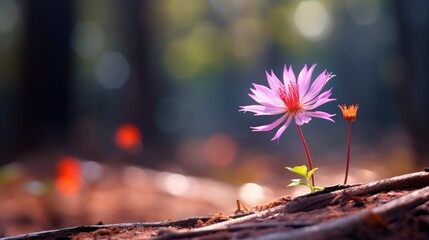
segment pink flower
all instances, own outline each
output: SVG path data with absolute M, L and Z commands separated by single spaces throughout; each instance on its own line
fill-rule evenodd
M 267 125 L 252 127 L 253 131 L 269 131 L 283 124 L 277 131 L 272 140 L 279 139 L 290 123 L 293 117 L 296 124 L 300 126 L 308 122 L 314 117 L 325 119 L 334 122 L 332 117 L 336 115 L 320 111 L 313 111 L 318 107 L 328 102 L 337 100 L 330 97 L 332 88 L 321 93 L 322 90 L 328 81 L 336 75 L 328 74 L 326 69 L 318 76 L 310 86 L 312 74 L 316 64 L 313 64 L 308 70 L 305 64 L 299 75 L 297 81 L 291 66 L 287 69 L 286 65 L 284 66 L 283 79 L 283 84 L 278 78 L 271 69 L 271 76 L 267 71 L 266 74 L 269 88 L 262 85 L 253 84 L 254 89 L 250 89 L 252 93 L 248 95 L 258 103 L 257 105 L 240 106 L 240 111 L 246 112 L 248 111 L 253 112 L 255 116 L 264 115 L 276 115 L 281 114 L 282 116 L 272 123 Z

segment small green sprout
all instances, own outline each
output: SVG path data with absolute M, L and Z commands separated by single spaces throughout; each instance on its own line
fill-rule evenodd
M 305 182 L 301 179 L 291 179 L 292 183 L 291 183 L 286 187 L 298 186 L 303 185 L 301 186 L 306 186 L 312 191 L 310 192 L 320 191 L 324 189 L 323 187 L 317 187 L 313 186 L 311 179 L 312 176 L 318 168 L 314 168 L 308 172 L 306 164 L 301 166 L 296 166 L 292 168 L 288 167 L 286 167 L 286 169 L 305 178 L 306 182 Z

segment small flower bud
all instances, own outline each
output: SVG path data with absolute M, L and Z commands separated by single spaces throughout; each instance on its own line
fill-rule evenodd
M 355 105 L 346 106 L 344 103 L 343 105 L 339 105 L 337 106 L 341 109 L 343 116 L 343 118 L 347 121 L 352 122 L 356 120 L 357 115 L 357 111 L 359 107 L 357 104 Z

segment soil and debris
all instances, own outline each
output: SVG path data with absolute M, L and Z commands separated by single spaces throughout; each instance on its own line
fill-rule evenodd
M 7 238 L 7 240 L 30 239 L 66 239 L 81 240 L 104 239 L 129 239 L 133 240 L 142 239 L 221 239 L 326 239 L 429 239 L 429 172 L 418 172 L 401 176 L 360 185 L 334 187 L 327 190 L 294 198 L 286 196 L 266 205 L 248 208 L 237 202 L 237 215 L 227 216 L 219 213 L 210 217 L 192 218 L 171 222 L 118 224 L 104 225 L 83 226 L 50 232 L 38 233 Z

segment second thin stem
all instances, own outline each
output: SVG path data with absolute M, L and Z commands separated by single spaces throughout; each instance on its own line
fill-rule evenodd
M 348 173 L 349 171 L 350 153 L 351 138 L 352 130 L 352 121 L 348 121 L 348 129 L 347 146 L 347 156 L 346 167 L 346 171 L 345 175 L 344 184 L 347 184 Z
M 308 161 L 309 167 L 309 171 L 311 171 L 313 169 L 311 157 L 309 151 L 304 137 L 302 133 L 301 129 L 299 125 L 296 125 L 297 127 L 298 132 L 302 142 Z M 311 177 L 313 187 L 314 185 L 315 187 L 314 173 Z

